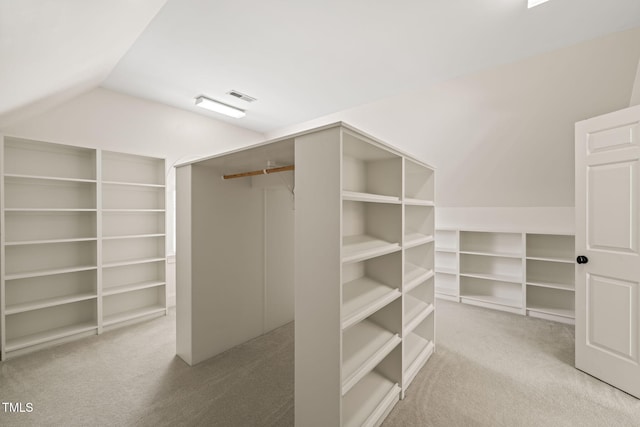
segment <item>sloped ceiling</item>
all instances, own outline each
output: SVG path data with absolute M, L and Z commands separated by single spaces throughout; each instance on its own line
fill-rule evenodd
M 33 103 L 48 100 L 50 104 L 58 103 L 101 84 L 111 71 L 166 2 L 165 0 L 0 0 L 0 119 L 5 118 L 15 112 L 30 107 Z
M 525 0 L 410 0 L 402 2 L 374 2 L 362 0 L 272 0 L 167 0 L 136 0 L 83 0 L 0 0 L 0 116 L 59 93 L 68 95 L 98 86 L 206 115 L 257 131 L 266 132 L 397 94 L 424 87 L 608 34 L 640 26 L 640 0 L 552 0 L 529 10 Z M 247 110 L 247 118 L 231 119 L 196 108 L 192 102 L 197 95 L 206 95 Z M 225 94 L 233 88 L 259 99 L 250 105 Z

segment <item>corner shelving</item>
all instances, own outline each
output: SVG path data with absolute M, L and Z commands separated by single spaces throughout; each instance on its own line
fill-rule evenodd
M 437 229 L 436 234 L 436 293 L 438 297 L 505 311 L 533 316 L 572 324 L 574 320 L 574 235 L 562 234 L 444 229 Z
M 436 246 L 435 253 L 435 294 L 440 298 L 458 302 L 459 292 L 459 279 L 458 275 L 459 267 L 459 255 L 458 250 L 459 240 L 458 231 L 453 229 L 439 229 L 435 231 L 435 242 Z
M 342 277 L 344 282 L 342 286 L 342 325 L 344 329 L 364 319 L 401 296 L 401 275 L 402 261 L 400 251 L 390 254 L 355 263 L 348 263 L 343 265 Z
M 100 332 L 102 327 L 103 285 L 104 270 L 107 265 L 151 258 L 159 266 L 164 264 L 164 160 L 11 137 L 4 137 L 2 145 L 1 219 L 2 263 L 0 314 L 0 358 L 17 355 L 65 340 Z M 153 276 L 153 287 L 164 290 L 164 273 Z M 119 289 L 123 294 L 125 289 L 135 291 L 152 285 L 133 286 L 130 282 Z M 157 307 L 165 301 L 157 296 L 147 305 Z M 121 188 L 136 189 L 122 198 L 118 194 Z M 107 212 L 110 208 L 120 212 Z

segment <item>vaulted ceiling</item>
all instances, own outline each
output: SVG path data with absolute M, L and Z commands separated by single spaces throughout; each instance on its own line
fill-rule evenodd
M 0 0 L 0 122 L 35 104 L 52 105 L 99 86 L 206 115 L 263 133 L 330 113 L 424 87 L 604 35 L 640 26 L 640 0 L 552 0 L 529 10 L 524 0 L 407 0 L 402 2 L 351 0 L 135 0 Z M 247 110 L 246 118 L 232 119 L 194 107 L 194 97 L 202 94 Z M 227 94 L 232 88 L 258 99 L 248 104 Z

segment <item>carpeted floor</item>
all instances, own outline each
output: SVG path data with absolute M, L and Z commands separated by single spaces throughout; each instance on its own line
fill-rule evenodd
M 225 426 L 236 427 L 261 426 L 285 427 L 293 425 L 293 324 L 287 325 L 191 368 L 175 356 L 175 316 L 173 312 L 166 317 L 0 363 L 0 401 L 33 403 L 33 411 L 29 413 L 5 413 L 0 405 L 0 425 L 69 426 Z M 640 426 L 640 401 L 573 368 L 573 327 L 444 301 L 437 301 L 437 351 L 409 388 L 406 398 L 397 404 L 382 427 L 466 426 Z

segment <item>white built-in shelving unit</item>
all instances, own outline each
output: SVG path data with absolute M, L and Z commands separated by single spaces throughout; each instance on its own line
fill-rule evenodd
M 221 180 L 219 176 L 264 168 L 264 164 L 295 162 L 295 213 L 294 236 L 295 258 L 289 266 L 295 277 L 295 425 L 308 426 L 379 426 L 435 350 L 434 268 L 435 244 L 434 215 L 434 169 L 345 124 L 338 123 L 230 153 L 177 166 L 178 226 L 178 301 L 186 301 L 185 311 L 178 305 L 178 355 L 193 364 L 267 330 L 262 317 L 250 319 L 244 314 L 243 330 L 233 321 L 241 308 L 233 293 L 241 282 L 244 306 L 254 300 L 267 305 L 279 303 L 273 299 L 261 300 L 265 290 L 263 271 L 272 271 L 269 251 L 260 250 L 271 245 L 269 236 L 287 233 L 281 228 L 271 232 L 260 212 L 275 212 L 284 207 L 269 207 L 270 194 L 253 194 L 266 185 L 267 177 Z M 225 253 L 247 252 L 242 270 L 217 265 L 219 276 L 212 283 L 208 266 L 195 256 L 198 251 L 217 253 L 224 248 Z M 194 303 L 205 299 L 218 300 L 229 308 L 224 328 L 212 313 Z M 230 238 L 238 227 L 255 230 L 255 238 L 247 237 L 244 244 Z M 224 231 L 198 217 L 221 218 L 225 218 Z M 200 238 L 215 232 L 218 237 L 228 231 L 229 238 L 215 240 Z M 209 339 L 220 335 L 219 346 Z M 203 201 L 213 197 L 219 206 Z M 258 256 L 252 261 L 247 258 L 255 251 Z M 191 310 L 192 314 L 182 317 L 179 313 Z M 280 183 L 274 176 L 268 184 Z M 267 278 L 266 290 L 272 286 Z
M 446 229 L 437 229 L 436 234 L 436 295 L 440 298 L 567 323 L 574 323 L 574 237 L 570 234 L 564 234 Z
M 0 293 L 1 351 L 2 359 L 74 338 L 101 332 L 103 327 L 149 315 L 150 295 L 127 294 L 119 300 L 109 301 L 105 281 L 110 279 L 111 291 L 125 292 L 142 290 L 129 281 L 135 275 L 105 271 L 111 261 L 126 265 L 134 262 L 135 253 L 143 253 L 151 245 L 156 263 L 154 313 L 166 312 L 164 278 L 164 160 L 10 137 L 3 137 L 1 197 L 2 256 Z M 125 184 L 133 188 L 152 186 L 158 201 L 152 206 L 138 199 L 136 216 L 146 209 L 153 209 L 157 226 L 152 232 L 145 217 L 133 222 L 114 217 L 110 204 L 116 204 L 119 196 L 114 189 Z M 116 313 L 123 313 L 122 307 L 130 307 L 134 299 L 140 312 L 123 317 L 109 317 Z M 131 213 L 128 209 L 119 207 L 119 215 Z M 120 238 L 130 238 L 123 244 L 117 245 Z M 145 239 L 154 241 L 150 245 Z
M 404 393 L 415 376 L 434 351 L 435 332 L 434 311 L 434 169 L 404 155 L 376 140 L 347 127 L 334 127 L 296 139 L 296 237 L 299 271 L 297 276 L 296 325 L 296 350 L 301 349 L 300 357 L 296 357 L 296 420 L 303 425 L 342 425 L 347 426 L 378 425 Z M 329 311 L 339 313 L 341 334 L 337 336 L 329 329 L 332 323 L 317 317 L 317 305 L 322 300 Z M 309 250 L 321 235 L 325 237 L 317 252 L 332 251 L 340 256 L 320 259 Z M 331 352 L 331 356 L 323 361 L 302 356 L 317 346 Z M 341 393 L 336 394 L 333 386 L 320 379 L 332 377 L 339 372 Z M 336 227 L 341 228 L 340 245 L 338 249 L 330 239 Z M 309 325 L 310 330 L 317 329 L 318 334 L 306 334 L 298 325 Z M 333 280 L 318 271 L 326 268 Z M 329 402 L 325 408 L 314 402 Z M 330 172 L 321 165 L 333 165 Z M 316 419 L 317 413 L 324 413 L 320 419 Z M 319 193 L 320 197 L 304 196 Z

